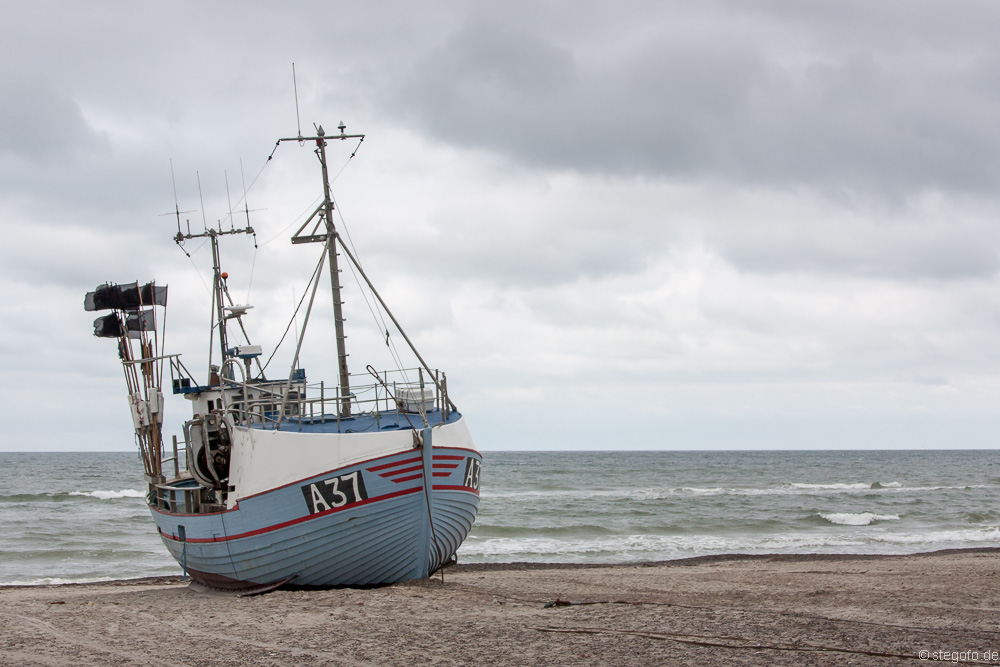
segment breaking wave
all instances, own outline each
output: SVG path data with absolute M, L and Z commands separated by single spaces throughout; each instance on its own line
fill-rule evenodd
M 77 491 L 65 492 L 31 493 L 0 494 L 0 503 L 42 503 L 77 502 L 79 498 L 92 498 L 102 500 L 110 500 L 128 498 L 144 498 L 145 494 L 139 490 L 131 489 L 122 489 L 117 491 L 111 490 Z
M 91 497 L 103 500 L 107 500 L 123 498 L 144 498 L 145 494 L 140 491 L 132 489 L 124 489 L 119 491 L 107 490 L 98 490 L 90 492 L 82 492 L 78 491 L 70 492 L 69 496 L 80 496 Z
M 712 534 L 690 535 L 630 535 L 608 536 L 585 539 L 557 539 L 537 537 L 469 538 L 459 550 L 459 562 L 516 562 L 520 561 L 562 563 L 622 563 L 671 559 L 717 554 L 757 554 L 834 553 L 857 554 L 904 554 L 941 549 L 996 546 L 1000 543 L 1000 527 L 984 527 L 967 529 L 894 533 L 843 530 L 831 533 L 778 533 L 766 535 L 730 535 Z
M 894 514 L 878 514 L 870 512 L 862 512 L 856 513 L 844 512 L 842 513 L 822 513 L 818 515 L 832 524 L 850 526 L 866 526 L 877 522 L 886 521 L 899 520 L 901 516 Z

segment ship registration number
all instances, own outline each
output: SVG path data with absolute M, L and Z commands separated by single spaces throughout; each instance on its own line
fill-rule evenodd
M 363 479 L 359 470 L 306 485 L 301 487 L 309 512 L 313 514 L 353 504 L 368 498 Z

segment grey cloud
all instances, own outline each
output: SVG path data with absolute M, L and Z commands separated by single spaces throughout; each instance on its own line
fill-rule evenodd
M 0 165 L 34 163 L 43 162 L 48 167 L 58 160 L 72 158 L 88 151 L 99 150 L 107 146 L 107 139 L 88 125 L 77 102 L 64 92 L 44 82 L 9 76 L 0 79 L 0 88 L 4 92 L 0 97 Z
M 643 8 L 630 15 L 630 32 L 648 36 L 624 47 L 601 52 L 605 11 L 584 6 L 591 27 L 568 38 L 560 24 L 537 25 L 514 10 L 517 22 L 493 15 L 471 19 L 416 62 L 386 99 L 423 128 L 448 142 L 489 149 L 543 167 L 685 179 L 704 177 L 764 185 L 840 187 L 889 195 L 936 187 L 981 190 L 997 187 L 1000 175 L 993 156 L 1000 150 L 1000 131 L 992 120 L 1000 111 L 1000 89 L 996 74 L 997 47 L 989 29 L 948 30 L 953 39 L 936 35 L 937 25 L 905 18 L 910 4 L 818 6 L 787 12 L 781 2 L 770 11 L 725 3 L 706 3 L 698 9 L 687 8 L 688 21 L 671 21 L 670 8 Z M 997 10 L 976 3 L 964 20 L 988 22 Z M 848 40 L 840 41 L 851 25 L 857 28 Z
M 729 224 L 717 223 L 707 225 L 709 241 L 726 260 L 740 270 L 757 273 L 805 273 L 902 279 L 923 278 L 953 280 L 993 276 L 1000 268 L 1000 231 L 977 220 L 943 220 L 926 223 L 899 220 L 879 223 L 843 222 L 828 218 L 821 221 L 804 220 L 742 224 L 738 219 Z
M 541 202 L 510 202 L 509 207 L 497 210 L 487 206 L 480 212 L 444 207 L 430 215 L 428 222 L 438 233 L 427 236 L 409 236 L 386 232 L 366 253 L 378 257 L 380 262 L 422 272 L 429 257 L 441 268 L 440 279 L 448 281 L 460 277 L 463 282 L 477 282 L 506 289 L 521 287 L 536 288 L 573 283 L 581 278 L 596 279 L 635 274 L 667 252 L 670 242 L 677 239 L 678 228 L 652 214 L 623 206 L 619 215 L 609 212 L 605 202 L 573 201 L 572 193 L 558 194 L 560 210 L 539 214 L 525 210 Z
M 445 42 L 415 64 L 402 80 L 401 87 L 396 93 L 402 108 L 441 135 L 464 144 L 490 143 L 508 143 L 511 150 L 521 145 L 525 134 L 535 135 L 539 121 L 548 120 L 559 111 L 559 104 L 573 89 L 574 65 L 571 55 L 522 30 L 473 19 Z

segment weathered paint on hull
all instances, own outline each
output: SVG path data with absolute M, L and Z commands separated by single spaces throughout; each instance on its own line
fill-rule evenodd
M 472 528 L 479 504 L 478 483 L 481 455 L 475 450 L 441 447 L 410 450 L 351 465 L 240 500 L 233 509 L 213 514 L 176 514 L 150 508 L 165 545 L 179 563 L 185 562 L 192 579 L 209 586 L 225 588 L 256 587 L 290 578 L 289 584 L 308 586 L 373 585 L 427 577 L 453 556 Z M 329 489 L 331 480 L 350 478 L 356 472 L 360 478 L 361 497 L 338 508 L 314 494 Z M 424 480 L 431 482 L 428 496 Z M 180 540 L 181 525 L 186 539 Z

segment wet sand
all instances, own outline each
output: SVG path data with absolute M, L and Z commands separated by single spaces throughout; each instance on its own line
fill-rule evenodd
M 310 591 L 281 590 L 254 597 L 231 597 L 193 591 L 177 577 L 62 586 L 0 587 L 0 665 L 412 665 L 416 664 L 607 665 L 686 664 L 721 665 L 888 665 L 939 662 L 1000 665 L 1000 549 L 980 549 L 902 556 L 725 556 L 626 566 L 470 565 L 450 567 L 444 577 L 377 588 Z

